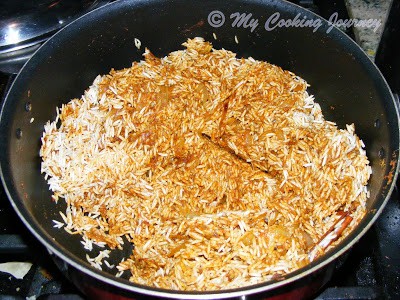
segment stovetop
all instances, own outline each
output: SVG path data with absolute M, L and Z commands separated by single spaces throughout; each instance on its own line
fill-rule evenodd
M 375 224 L 349 252 L 343 257 L 332 278 L 315 299 L 400 299 L 400 187 L 398 182 L 393 194 L 383 212 Z M 83 295 L 61 274 L 42 245 L 32 237 L 13 210 L 1 186 L 0 191 L 0 264 L 8 262 L 23 262 L 32 264 L 27 274 L 21 279 L 17 279 L 8 273 L 0 272 L 0 299 L 84 299 Z M 343 1 L 293 0 L 294 2 L 314 11 L 326 18 L 334 12 L 338 12 L 341 19 L 349 18 Z M 14 77 L 0 73 L 0 96 L 2 100 L 5 93 Z M 354 38 L 353 32 L 349 29 L 345 32 Z

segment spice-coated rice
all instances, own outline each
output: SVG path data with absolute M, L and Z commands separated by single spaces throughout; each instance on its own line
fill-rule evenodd
M 212 45 L 201 38 L 193 38 L 183 44 L 187 49 L 174 52 L 163 58 L 157 58 L 146 49 L 144 61 L 134 62 L 130 68 L 115 70 L 104 76 L 99 76 L 80 99 L 74 99 L 57 110 L 57 119 L 45 125 L 41 147 L 42 169 L 55 199 L 64 198 L 68 208 L 54 224 L 72 234 L 80 234 L 90 264 L 96 268 L 114 268 L 107 260 L 112 249 L 122 248 L 124 237 L 135 246 L 132 255 L 115 266 L 115 273 L 120 276 L 124 270 L 129 270 L 131 281 L 151 286 L 180 290 L 214 290 L 239 287 L 269 280 L 302 267 L 338 243 L 364 216 L 368 192 L 366 187 L 371 171 L 362 142 L 355 133 L 353 124 L 339 130 L 335 123 L 324 120 L 320 107 L 307 92 L 307 82 L 295 75 L 269 63 L 248 58 L 238 58 L 230 51 L 212 49 Z M 106 248 L 97 255 L 92 255 L 93 244 Z

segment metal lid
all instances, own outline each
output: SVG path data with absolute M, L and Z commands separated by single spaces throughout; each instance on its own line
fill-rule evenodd
M 80 16 L 87 12 L 103 5 L 111 1 L 97 0 L 14 0 L 12 1 L 1 1 L 0 8 L 0 48 L 20 48 L 21 44 L 40 38 L 43 42 L 43 38 L 53 33 Z

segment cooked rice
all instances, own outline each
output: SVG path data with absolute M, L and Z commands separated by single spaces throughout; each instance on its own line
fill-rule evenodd
M 53 199 L 64 198 L 67 204 L 66 213 L 60 213 L 67 232 L 82 235 L 84 248 L 89 251 L 96 245 L 109 249 L 122 248 L 124 237 L 135 246 L 132 255 L 116 266 L 117 276 L 129 269 L 131 282 L 177 290 L 215 290 L 240 287 L 265 281 L 298 269 L 336 245 L 364 217 L 367 194 L 367 184 L 371 171 L 362 141 L 355 135 L 353 124 L 339 130 L 334 123 L 324 120 L 320 107 L 306 91 L 307 83 L 296 75 L 266 62 L 236 57 L 231 51 L 212 49 L 212 45 L 199 37 L 182 44 L 188 49 L 174 52 L 163 58 L 156 58 L 146 49 L 145 60 L 122 70 L 113 70 L 107 75 L 98 77 L 80 99 L 74 99 L 57 110 L 57 119 L 45 125 L 40 154 L 43 160 L 42 169 L 53 193 Z M 104 250 L 94 258 L 87 256 L 88 261 L 94 268 L 101 268 L 103 259 L 108 258 L 110 250 Z M 61 222 L 55 220 L 55 227 L 62 228 Z

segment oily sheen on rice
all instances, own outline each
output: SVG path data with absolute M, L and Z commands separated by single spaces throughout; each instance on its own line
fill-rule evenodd
M 80 99 L 74 99 L 57 110 L 57 119 L 45 125 L 41 147 L 42 168 L 56 202 L 61 196 L 68 204 L 67 210 L 60 213 L 62 221 L 55 220 L 55 226 L 82 235 L 82 244 L 88 251 L 87 260 L 93 267 L 107 269 L 119 276 L 125 271 L 130 272 L 130 280 L 141 284 L 179 290 L 215 290 L 240 287 L 269 280 L 302 267 L 338 243 L 364 216 L 368 192 L 366 187 L 371 171 L 362 141 L 355 134 L 353 124 L 339 130 L 334 123 L 324 119 L 320 107 L 306 91 L 307 83 L 296 75 L 271 64 L 249 58 L 238 58 L 230 51 L 213 49 L 211 43 L 195 37 L 183 44 L 187 49 L 174 52 L 163 58 L 157 58 L 146 49 L 144 61 L 133 63 L 131 67 L 99 76 Z M 135 246 L 132 254 L 117 265 L 111 265 L 107 259 L 111 250 L 122 247 L 124 237 Z M 93 250 L 94 244 L 105 248 L 100 253 Z

